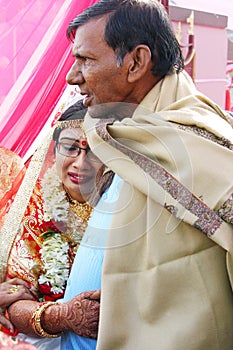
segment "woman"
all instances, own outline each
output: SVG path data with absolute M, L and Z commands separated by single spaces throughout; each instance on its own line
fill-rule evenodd
M 17 195 L 14 203 L 2 229 L 2 238 L 8 245 L 9 256 L 2 259 L 1 264 L 5 268 L 5 272 L 8 278 L 19 277 L 29 284 L 38 301 L 56 300 L 62 298 L 72 262 L 92 212 L 94 206 L 98 200 L 105 183 L 103 175 L 104 167 L 98 158 L 90 151 L 82 125 L 82 119 L 84 112 L 79 110 L 79 106 L 71 106 L 63 115 L 63 119 L 73 118 L 56 123 L 52 138 L 48 139 L 36 153 L 32 159 L 23 183 Z M 44 341 L 40 339 L 41 349 L 46 349 Z M 57 346 L 57 338 L 56 345 L 49 343 L 48 348 Z M 12 217 L 17 224 L 12 227 Z M 35 343 L 38 349 L 38 342 Z

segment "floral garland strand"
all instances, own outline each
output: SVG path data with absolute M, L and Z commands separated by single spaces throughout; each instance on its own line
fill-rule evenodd
M 64 189 L 62 182 L 57 174 L 56 166 L 55 164 L 47 170 L 41 182 L 44 214 L 43 219 L 44 222 L 42 232 L 38 239 L 41 248 L 39 252 L 41 263 L 40 265 L 36 264 L 33 270 L 38 282 L 38 294 L 40 301 L 47 300 L 55 300 L 63 296 L 70 270 L 71 261 L 74 259 L 75 253 L 80 242 L 87 225 L 88 219 L 83 217 L 83 212 L 77 212 L 76 203 L 71 203 L 67 197 L 67 193 Z M 78 203 L 78 208 L 84 210 L 87 204 L 82 204 Z M 90 215 L 88 205 L 88 218 Z
M 55 163 L 52 167 L 47 170 L 41 183 L 42 187 L 43 196 L 44 202 L 44 221 L 48 221 L 52 220 L 57 221 L 67 222 L 67 218 L 69 209 L 69 203 L 68 203 L 65 190 L 64 190 L 62 182 L 57 174 Z
M 39 237 L 43 240 L 42 248 L 40 249 L 41 259 L 44 265 L 43 267 L 44 273 L 41 274 L 38 279 L 40 293 L 47 296 L 46 300 L 49 300 L 60 297 L 63 295 L 66 285 L 67 280 L 69 275 L 70 266 L 69 259 L 69 246 L 68 244 L 60 233 L 51 231 L 47 231 Z M 54 294 L 54 296 L 51 295 Z
M 57 174 L 55 163 L 52 167 L 47 170 L 41 183 L 42 189 L 42 193 L 44 204 L 43 206 L 44 210 L 44 221 L 49 223 L 45 232 L 40 235 L 39 240 L 41 244 L 40 254 L 43 265 L 39 270 L 38 278 L 39 298 L 41 300 L 55 300 L 58 298 L 63 296 L 70 270 L 69 243 L 67 242 L 64 234 L 56 229 L 54 223 L 59 222 L 66 226 L 68 221 L 69 205 L 62 182 Z

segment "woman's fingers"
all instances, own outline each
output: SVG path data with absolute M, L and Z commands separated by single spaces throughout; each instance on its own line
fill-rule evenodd
M 7 281 L 3 283 L 6 283 L 16 285 L 22 285 L 26 287 L 28 287 L 28 283 L 21 279 L 15 277 L 15 278 L 7 280 Z
M 24 281 L 18 278 L 14 278 L 12 279 L 2 283 L 0 283 L 0 292 L 4 291 L 8 291 L 12 286 L 25 286 L 23 287 L 28 288 L 28 284 Z
M 94 291 L 90 296 L 90 299 L 96 300 L 100 300 L 101 295 L 101 291 L 99 290 Z
M 8 329 L 13 335 L 14 332 L 14 328 L 12 324 L 5 316 L 1 315 L 0 316 L 0 324 L 4 327 Z
M 28 288 L 23 284 L 19 284 L 17 285 L 12 283 L 4 282 L 5 284 L 3 289 L 3 286 L 0 290 L 0 307 L 4 309 L 14 302 L 23 299 L 30 300 L 34 300 L 34 297 Z
M 78 296 L 81 300 L 84 299 L 99 300 L 100 300 L 101 291 L 99 290 L 94 290 L 90 291 L 86 291 L 79 294 Z
M 0 284 L 0 324 L 1 324 L 6 328 L 13 334 L 14 330 L 14 328 L 12 324 L 4 315 L 6 309 L 13 303 L 19 300 L 23 299 L 30 300 L 34 300 L 34 298 L 30 291 L 27 287 L 27 283 L 16 278 L 10 281 L 4 282 Z

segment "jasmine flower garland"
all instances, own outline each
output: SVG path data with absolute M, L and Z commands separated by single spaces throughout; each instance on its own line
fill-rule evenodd
M 54 222 L 61 222 L 67 225 L 69 206 L 64 188 L 62 182 L 57 174 L 56 166 L 55 164 L 47 170 L 41 183 L 42 189 L 44 216 L 43 220 L 47 222 L 51 221 L 51 228 L 42 233 L 39 238 L 41 245 L 40 254 L 43 265 L 40 270 L 38 279 L 39 295 L 41 300 L 45 299 L 49 296 L 53 299 L 52 293 L 54 294 L 54 298 L 60 297 L 64 292 L 70 269 L 69 250 L 69 245 L 64 236 L 61 232 L 54 231 Z
M 74 257 L 75 248 L 81 240 L 83 234 L 85 230 L 88 221 L 82 211 L 77 213 L 77 208 L 76 201 L 70 199 L 70 204 L 63 186 L 62 182 L 57 174 L 55 163 L 51 168 L 47 169 L 41 182 L 43 202 L 43 209 L 44 213 L 43 220 L 46 224 L 44 230 L 38 239 L 41 247 L 39 252 L 41 263 L 34 265 L 34 274 L 38 281 L 38 294 L 40 301 L 47 300 L 55 300 L 63 296 L 70 270 L 70 266 L 71 262 Z M 87 204 L 82 204 L 78 203 L 78 208 L 81 207 L 83 211 Z M 72 242 L 77 244 L 71 248 L 68 242 Z M 88 214 L 91 209 L 88 206 Z
M 44 221 L 50 221 L 50 220 L 67 222 L 67 218 L 68 214 L 69 206 L 64 188 L 62 182 L 57 174 L 55 163 L 52 167 L 47 170 L 41 183 L 42 187 L 43 196 L 44 202 Z
M 51 287 L 50 291 L 55 294 L 63 293 L 65 288 L 66 282 L 68 278 L 70 269 L 68 252 L 69 248 L 68 242 L 65 241 L 60 233 L 53 232 L 48 231 L 41 235 L 44 240 L 41 250 L 40 248 L 41 259 L 44 265 L 44 273 L 40 275 L 38 281 L 40 285 L 46 284 Z

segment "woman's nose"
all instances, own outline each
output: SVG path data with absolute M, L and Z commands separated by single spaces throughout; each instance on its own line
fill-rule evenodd
M 84 81 L 84 80 L 80 67 L 81 66 L 77 63 L 79 62 L 74 62 L 74 63 L 69 71 L 66 76 L 66 80 L 68 84 L 73 85 L 79 85 L 83 83 Z
M 82 149 L 79 154 L 75 159 L 74 157 L 74 160 L 72 164 L 75 167 L 80 169 L 86 167 L 87 167 L 88 163 L 88 160 L 87 156 L 86 151 Z

